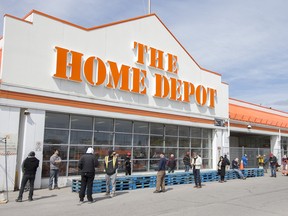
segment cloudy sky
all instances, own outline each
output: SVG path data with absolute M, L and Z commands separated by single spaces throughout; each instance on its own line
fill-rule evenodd
M 288 112 L 288 0 L 151 0 L 151 13 L 156 13 L 159 17 L 197 62 L 202 67 L 222 74 L 222 80 L 230 85 L 230 97 Z M 3 17 L 5 13 L 22 18 L 30 11 L 34 9 L 85 27 L 91 27 L 147 14 L 148 8 L 148 0 L 46 0 L 0 0 L 0 36 L 2 36 L 3 28 Z

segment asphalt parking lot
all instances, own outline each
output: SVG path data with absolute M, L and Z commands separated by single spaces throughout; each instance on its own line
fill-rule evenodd
M 194 189 L 192 184 L 169 186 L 166 193 L 153 194 L 154 188 L 142 189 L 126 191 L 118 191 L 115 197 L 106 196 L 105 193 L 93 194 L 94 202 L 92 203 L 87 202 L 79 203 L 78 194 L 72 192 L 70 187 L 50 191 L 47 189 L 34 190 L 34 201 L 28 201 L 28 191 L 24 194 L 22 203 L 15 202 L 19 192 L 9 192 L 9 202 L 5 204 L 0 204 L 0 210 L 1 216 L 27 215 L 31 216 L 36 215 L 64 215 L 89 215 L 106 216 L 115 215 L 119 216 L 134 215 L 156 215 L 166 216 L 179 215 L 213 215 L 217 216 L 224 215 L 242 216 L 249 215 L 257 216 L 288 215 L 287 205 L 288 197 L 288 177 L 278 173 L 277 178 L 272 178 L 266 173 L 264 177 L 248 178 L 245 180 L 230 180 L 225 183 L 211 182 L 207 183 L 200 189 Z

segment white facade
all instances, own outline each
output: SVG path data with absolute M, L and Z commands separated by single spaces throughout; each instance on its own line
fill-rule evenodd
M 156 15 L 150 15 L 104 26 L 86 29 L 35 11 L 23 20 L 8 15 L 4 16 L 4 34 L 0 42 L 0 48 L 2 52 L 2 59 L 0 63 L 0 88 L 1 92 L 0 103 L 0 136 L 8 138 L 8 181 L 9 190 L 13 190 L 15 184 L 21 180 L 21 163 L 31 150 L 36 151 L 36 156 L 42 164 L 45 117 L 45 112 L 50 111 L 117 118 L 200 127 L 213 129 L 213 163 L 215 167 L 220 148 L 229 147 L 229 129 L 214 126 L 214 118 L 228 120 L 228 85 L 222 82 L 220 75 L 201 68 L 163 24 Z M 67 79 L 56 78 L 58 47 L 69 50 L 69 56 L 74 51 L 82 54 L 80 82 L 71 81 L 71 59 L 66 62 L 66 70 Z M 87 59 L 92 56 L 97 57 L 106 64 L 106 80 L 99 86 L 88 84 L 87 74 L 83 72 Z M 119 70 L 122 65 L 129 67 L 129 85 L 130 91 L 120 90 L 120 85 L 124 78 L 119 79 L 119 85 L 112 88 L 106 87 L 110 79 L 109 61 L 116 63 Z M 178 89 L 175 96 L 180 100 L 169 99 L 172 93 L 166 97 L 156 97 L 156 75 L 177 80 Z M 132 68 L 146 70 L 146 76 L 142 75 L 143 83 L 140 83 L 140 91 L 146 90 L 145 94 L 131 92 L 133 85 Z M 164 52 L 163 57 L 163 69 L 156 68 L 151 65 L 151 47 Z M 145 55 L 143 64 L 137 62 L 138 57 L 137 50 L 133 47 L 136 42 L 150 47 Z M 207 102 L 202 105 L 196 102 L 196 89 L 200 85 L 207 91 Z M 177 57 L 177 72 L 168 72 L 168 53 Z M 193 84 L 195 93 L 190 90 L 189 102 L 184 102 L 184 81 Z M 2 166 L 5 156 L 4 148 L 1 142 L 1 153 L 0 157 L 1 165 L 1 179 L 5 174 Z M 35 182 L 35 188 L 41 187 L 41 164 Z M 5 182 L 0 181 L 0 190 L 5 189 Z M 92 79 L 96 81 L 97 72 L 94 68 Z M 209 94 L 208 88 L 215 90 L 215 95 Z M 199 94 L 202 102 L 204 92 L 202 88 Z M 24 110 L 28 110 L 29 115 L 24 115 Z M 94 67 L 100 63 L 94 60 Z M 212 108 L 211 102 L 212 98 L 215 103 Z M 122 111 L 117 112 L 118 108 L 123 108 Z M 141 82 L 141 76 L 138 81 Z M 105 109 L 106 105 L 109 109 Z

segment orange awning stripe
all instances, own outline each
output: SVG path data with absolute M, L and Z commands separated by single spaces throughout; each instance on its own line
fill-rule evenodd
M 288 128 L 288 117 L 267 112 L 254 109 L 240 106 L 233 104 L 229 104 L 229 116 L 231 120 L 236 120 L 243 121 L 251 123 L 263 124 L 264 125 L 274 126 L 282 128 Z

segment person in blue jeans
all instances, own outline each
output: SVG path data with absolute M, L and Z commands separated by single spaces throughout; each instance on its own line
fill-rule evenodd
M 277 158 L 272 154 L 274 153 L 270 153 L 269 161 L 271 170 L 271 177 L 276 177 L 276 172 Z
M 247 168 L 248 162 L 247 154 L 244 154 L 241 159 L 243 163 L 244 168 Z
M 235 172 L 239 175 L 240 179 L 246 180 L 245 179 L 247 178 L 245 177 L 244 177 L 243 173 L 242 173 L 240 169 L 239 171 L 239 160 L 240 159 L 236 158 L 232 161 L 232 168 L 234 172 Z
M 49 190 L 52 190 L 53 182 L 54 179 L 54 189 L 61 189 L 58 186 L 59 169 L 61 162 L 61 158 L 59 156 L 59 152 L 56 148 L 56 150 L 54 150 L 54 154 L 50 157 L 50 171 L 49 186 Z
M 196 153 L 198 152 L 193 152 L 193 157 L 192 155 L 191 163 L 193 171 L 194 178 L 195 184 L 194 188 L 202 188 L 201 181 L 201 176 L 200 171 L 202 164 L 202 158 Z
M 183 161 L 185 168 L 185 172 L 189 172 L 189 170 L 191 167 L 191 163 L 190 152 L 187 152 L 183 159 Z

